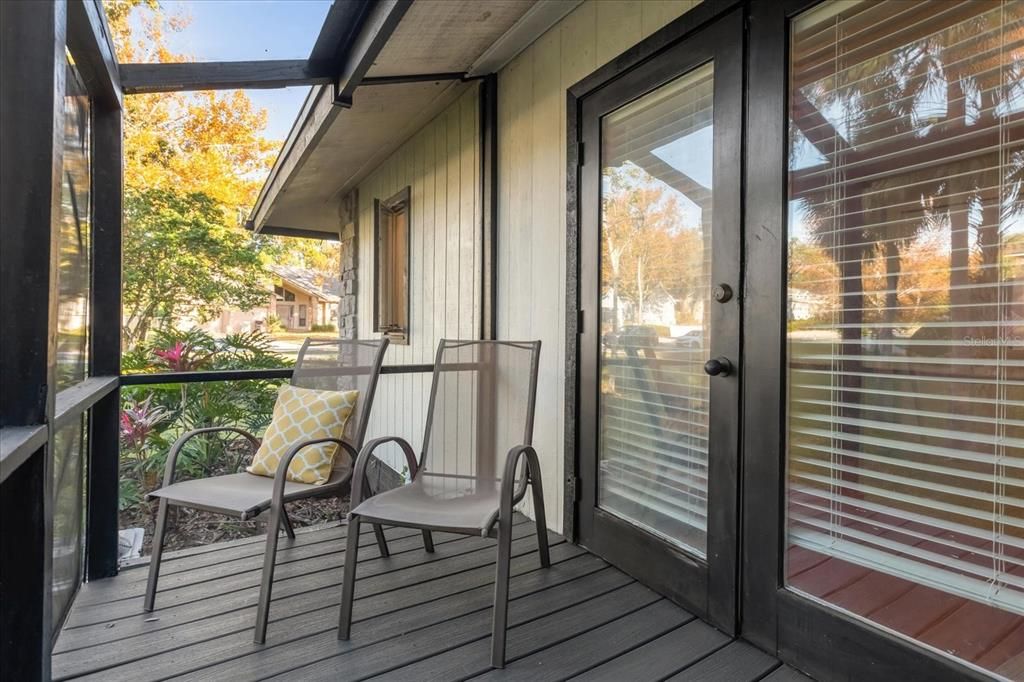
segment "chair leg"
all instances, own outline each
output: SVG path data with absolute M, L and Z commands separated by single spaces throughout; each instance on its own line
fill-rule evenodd
M 423 539 L 425 551 L 428 553 L 434 553 L 434 545 L 431 531 L 424 529 L 422 532 Z
M 295 540 L 295 535 L 293 527 L 285 509 L 282 508 L 281 513 L 282 523 L 287 537 L 291 540 Z
M 166 498 L 161 498 L 159 504 L 152 543 L 152 551 L 150 561 L 146 592 L 144 600 L 144 611 L 149 612 L 154 611 L 155 597 L 156 593 L 168 514 L 168 504 Z
M 550 566 L 550 557 L 547 533 L 542 486 L 540 472 L 531 470 L 535 467 L 529 466 L 529 477 L 532 494 L 533 508 L 535 520 L 540 562 L 541 567 L 546 568 Z
M 263 568 L 261 580 L 256 622 L 254 630 L 254 642 L 262 645 L 265 641 L 268 623 L 279 533 L 282 522 L 283 509 L 272 508 L 268 526 Z
M 381 558 L 386 558 L 390 556 L 389 550 L 382 526 L 379 524 L 372 524 L 372 525 Z
M 505 664 L 505 653 L 511 548 L 511 535 L 512 527 L 511 518 L 499 519 L 498 546 L 493 614 L 491 660 L 492 667 L 503 668 Z
M 349 522 L 344 563 L 342 598 L 339 614 L 338 635 L 338 640 L 349 640 L 350 634 L 354 593 L 354 586 L 359 544 L 360 520 L 359 516 L 352 516 Z

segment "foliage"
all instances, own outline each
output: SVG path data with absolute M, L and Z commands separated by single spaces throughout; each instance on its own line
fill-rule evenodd
M 634 323 L 642 323 L 642 315 L 653 295 L 662 289 L 687 309 L 699 305 L 703 281 L 703 261 L 704 247 L 700 225 L 684 225 L 678 194 L 637 166 L 627 163 L 605 171 L 602 213 L 602 279 L 617 308 L 621 299 L 632 303 Z M 683 317 L 693 317 L 691 312 Z
M 277 333 L 284 332 L 286 329 L 279 316 L 272 314 L 267 316 L 266 324 L 268 333 Z
M 122 456 L 121 477 L 122 505 L 126 508 L 141 501 L 141 493 L 155 487 L 171 445 L 184 431 L 211 426 L 240 426 L 258 435 L 269 421 L 280 380 L 233 381 L 130 387 L 122 389 L 121 447 Z M 125 370 L 139 372 L 219 370 L 287 367 L 287 361 L 273 351 L 269 337 L 258 331 L 215 339 L 203 330 L 194 329 L 186 332 L 168 331 L 154 333 L 151 340 L 131 355 L 132 365 Z M 180 456 L 177 471 L 179 477 L 192 478 L 236 471 L 249 451 L 247 447 L 239 447 L 238 440 L 229 433 L 191 440 Z
M 336 325 L 328 323 L 326 324 L 318 324 L 312 325 L 311 330 L 313 332 L 328 332 L 332 333 L 337 331 Z
M 267 286 L 259 244 L 241 228 L 225 225 L 220 208 L 212 198 L 202 193 L 183 194 L 172 190 L 150 189 L 142 190 L 130 187 L 126 189 L 123 250 L 124 312 L 123 330 L 126 349 L 144 342 L 149 331 L 160 324 L 166 327 L 187 314 L 202 322 L 209 320 L 225 306 L 237 306 L 243 309 L 255 307 L 265 301 Z

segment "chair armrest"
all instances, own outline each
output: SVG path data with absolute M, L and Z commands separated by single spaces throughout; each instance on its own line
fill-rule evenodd
M 261 442 L 254 435 L 240 428 L 228 426 L 220 426 L 218 427 L 208 427 L 192 430 L 183 434 L 176 440 L 168 454 L 166 462 L 162 487 L 169 487 L 173 482 L 175 469 L 177 460 L 185 444 L 195 436 L 207 433 L 227 431 L 243 435 L 257 450 Z
M 510 516 L 514 505 L 521 501 L 525 495 L 527 485 L 533 472 L 539 471 L 539 460 L 535 449 L 529 445 L 522 444 L 512 447 L 506 457 L 504 472 L 501 483 L 499 518 L 506 518 Z M 521 458 L 526 456 L 527 464 L 526 473 L 516 486 L 515 474 Z
M 356 457 L 356 451 L 350 444 L 341 439 L 330 437 L 298 442 L 291 447 L 280 461 L 274 476 L 274 483 L 272 495 L 272 504 L 277 504 L 283 500 L 284 487 L 287 481 L 287 473 L 291 462 L 298 453 L 303 449 L 310 446 L 326 443 L 334 443 L 344 450 L 354 461 Z
M 416 476 L 418 469 L 418 461 L 410 444 L 403 438 L 397 436 L 375 438 L 364 445 L 356 459 L 351 487 L 350 510 L 355 508 L 362 500 L 367 465 L 374 450 L 380 446 L 390 442 L 396 443 L 402 450 L 407 462 L 412 479 Z

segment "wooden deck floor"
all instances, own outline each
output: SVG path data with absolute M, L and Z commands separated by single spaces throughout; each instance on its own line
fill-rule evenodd
M 155 611 L 147 615 L 141 611 L 146 567 L 124 569 L 118 577 L 84 585 L 54 650 L 53 679 L 160 680 L 175 678 L 223 680 L 362 680 L 366 679 L 423 680 L 506 679 L 539 680 L 707 680 L 788 682 L 807 679 L 750 645 L 727 637 L 596 557 L 552 534 L 552 568 L 543 570 L 538 567 L 533 526 L 521 518 L 514 528 L 508 666 L 502 671 L 488 667 L 494 553 L 493 540 L 435 533 L 436 553 L 423 552 L 418 531 L 388 529 L 392 557 L 380 559 L 371 534 L 363 535 L 351 642 L 336 640 L 336 624 L 344 550 L 344 525 L 302 533 L 280 551 L 267 643 L 259 647 L 251 642 L 263 545 L 258 537 L 167 554 Z

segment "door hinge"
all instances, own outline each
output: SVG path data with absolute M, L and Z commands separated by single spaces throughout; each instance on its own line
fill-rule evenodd
M 577 166 L 584 166 L 584 143 L 581 141 L 577 141 Z
M 577 334 L 581 334 L 584 333 L 584 322 L 585 318 L 584 314 L 584 310 L 579 309 L 577 313 Z

